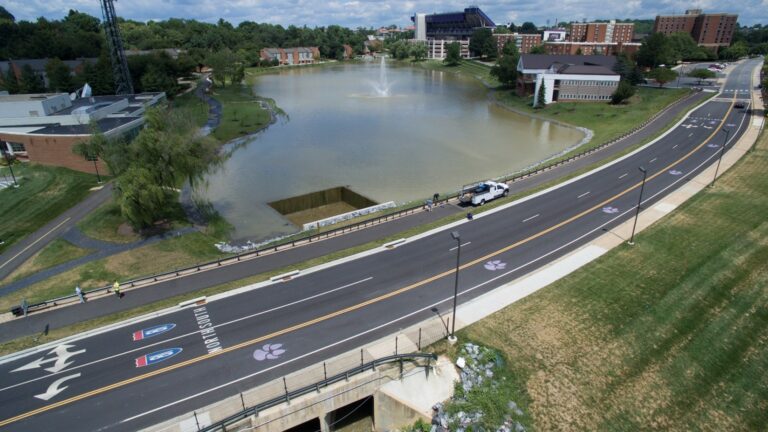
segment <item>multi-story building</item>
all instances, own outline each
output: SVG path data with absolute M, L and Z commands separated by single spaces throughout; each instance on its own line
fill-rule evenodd
M 516 89 L 518 95 L 523 96 L 537 95 L 543 85 L 545 104 L 559 101 L 608 101 L 618 86 L 620 75 L 613 71 L 617 57 L 600 55 L 545 55 L 523 54 L 519 59 L 517 68 L 518 74 Z
M 313 64 L 320 56 L 318 47 L 297 47 L 293 48 L 263 48 L 260 52 L 260 56 L 262 60 L 274 61 L 277 60 L 279 65 L 294 65 Z
M 107 137 L 131 137 L 137 134 L 144 122 L 144 113 L 146 108 L 157 104 L 165 98 L 165 93 L 145 93 L 133 95 L 102 96 L 86 97 L 72 100 L 69 94 L 63 93 L 53 94 L 30 94 L 0 95 L 0 152 L 4 153 L 9 152 L 23 159 L 47 165 L 61 166 L 80 171 L 94 173 L 97 165 L 100 173 L 107 172 L 106 167 L 101 160 L 89 161 L 73 153 L 73 145 L 90 139 L 93 125 Z
M 663 15 L 657 16 L 653 28 L 653 32 L 668 35 L 675 33 L 682 32 L 690 34 L 699 46 L 715 48 L 731 45 L 732 40 L 738 18 L 737 14 L 718 13 L 714 14 L 704 14 L 701 9 L 688 10 L 682 15 Z
M 488 28 L 492 29 L 496 27 L 494 23 L 479 7 L 471 6 L 460 12 L 456 12 L 429 14 L 417 14 L 410 18 L 415 24 L 415 38 L 418 40 L 426 40 L 430 39 L 439 40 L 468 40 L 476 29 L 481 28 Z
M 542 41 L 542 38 L 540 34 L 529 34 L 509 33 L 507 34 L 494 34 L 493 36 L 496 42 L 498 52 L 501 53 L 505 45 L 510 42 L 515 44 L 519 53 L 524 54 L 530 53 L 530 52 L 533 47 L 541 45 Z
M 632 55 L 637 52 L 641 44 L 632 42 L 624 43 L 604 43 L 582 42 L 575 42 L 565 41 L 563 42 L 545 42 L 544 47 L 547 54 L 554 55 L 615 55 L 624 53 Z
M 605 23 L 592 22 L 594 23 L 571 23 L 570 28 L 570 41 L 575 42 L 602 43 L 627 43 L 632 41 L 634 30 L 634 23 L 617 23 L 614 19 L 609 22 Z
M 440 39 L 438 40 L 432 39 L 424 41 L 413 39 L 411 43 L 425 44 L 427 48 L 427 58 L 430 59 L 441 60 L 445 59 L 447 55 L 448 45 L 452 43 L 458 43 L 460 48 L 460 57 L 466 59 L 470 59 L 469 40 L 446 40 Z

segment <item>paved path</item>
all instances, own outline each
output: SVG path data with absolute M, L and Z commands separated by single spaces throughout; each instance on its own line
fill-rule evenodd
M 207 90 L 211 87 L 212 83 L 208 80 L 208 76 L 207 76 L 201 80 L 201 84 L 196 87 L 195 94 L 196 96 L 207 103 L 209 107 L 208 121 L 201 129 L 201 134 L 206 135 L 210 134 L 216 127 L 218 127 L 221 121 L 222 111 L 222 106 L 220 102 L 207 94 Z
M 88 214 L 108 200 L 112 194 L 112 183 L 107 183 L 100 189 L 87 196 L 84 200 L 78 203 L 36 231 L 7 249 L 0 257 L 0 280 L 4 279 L 23 263 L 50 243 L 75 225 Z
M 142 239 L 138 241 L 126 244 L 105 242 L 87 237 L 76 226 L 70 228 L 60 237 L 81 248 L 95 250 L 95 252 L 85 256 L 42 270 L 33 274 L 0 287 L 0 296 L 8 295 L 33 284 L 65 272 L 87 263 L 136 248 L 146 246 L 168 238 L 182 235 L 198 230 L 193 227 L 189 227 Z
M 450 215 L 467 211 L 467 209 L 449 205 L 431 212 L 423 212 L 351 233 L 254 259 L 205 273 L 127 291 L 125 298 L 118 303 L 111 297 L 94 299 L 86 304 L 55 309 L 13 320 L 0 325 L 0 343 L 19 337 L 40 332 L 48 324 L 52 329 L 115 313 L 219 284 L 233 281 L 272 270 L 292 265 L 387 237 L 391 237 L 414 227 L 430 223 Z M 673 119 L 681 112 L 686 112 L 706 98 L 700 93 L 682 103 L 676 105 L 638 132 L 600 151 L 572 163 L 560 166 L 544 173 L 512 183 L 511 188 L 513 193 L 534 189 L 636 145 L 659 133 Z

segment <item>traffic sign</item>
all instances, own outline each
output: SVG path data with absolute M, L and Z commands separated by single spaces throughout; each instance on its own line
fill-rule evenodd
M 137 331 L 132 334 L 133 341 L 138 341 L 158 335 L 170 331 L 177 325 L 173 323 L 169 323 L 155 326 Z
M 148 366 L 159 363 L 168 359 L 182 352 L 182 348 L 169 348 L 144 355 L 135 359 L 135 365 L 137 368 L 141 367 Z

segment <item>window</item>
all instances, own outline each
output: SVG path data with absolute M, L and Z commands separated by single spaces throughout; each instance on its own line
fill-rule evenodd
M 10 146 L 11 151 L 15 153 L 16 152 L 27 152 L 23 143 L 11 142 L 7 142 L 8 146 Z

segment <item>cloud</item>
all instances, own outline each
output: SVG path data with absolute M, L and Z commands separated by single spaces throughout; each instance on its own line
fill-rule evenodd
M 470 4 L 476 3 L 499 24 L 530 21 L 542 26 L 548 21 L 575 21 L 600 19 L 625 18 L 652 19 L 658 14 L 683 13 L 686 9 L 699 8 L 712 13 L 721 12 L 738 13 L 740 24 L 768 23 L 768 0 L 745 0 L 728 3 L 712 0 L 629 0 L 618 2 L 599 0 L 561 0 L 557 2 L 541 0 L 494 0 L 480 1 L 458 0 L 336 0 L 329 1 L 290 0 L 124 0 L 115 2 L 115 10 L 120 17 L 140 21 L 182 18 L 213 22 L 221 18 L 235 25 L 244 20 L 289 25 L 325 26 L 335 24 L 351 27 L 375 27 L 392 24 L 406 26 L 411 24 L 410 17 L 417 12 L 430 13 L 462 10 Z M 101 18 L 99 2 L 91 0 L 6 0 L 4 6 L 19 20 L 34 20 L 40 16 L 52 19 L 61 19 L 72 8 Z

